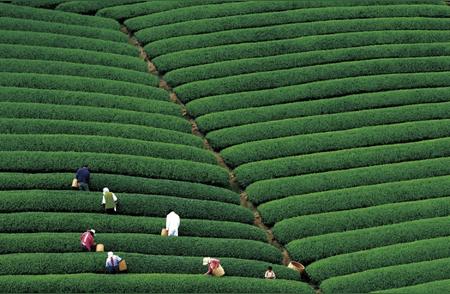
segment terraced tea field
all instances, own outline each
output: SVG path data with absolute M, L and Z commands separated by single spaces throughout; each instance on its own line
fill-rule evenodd
M 150 292 L 287 293 L 450 292 L 450 55 L 450 7 L 442 0 L 333 0 L 261 1 L 218 0 L 151 1 L 139 0 L 0 0 L 0 285 L 3 292 Z M 96 241 L 127 260 L 128 274 L 104 275 L 105 253 L 81 253 L 79 235 L 88 228 L 96 228 Z M 91 171 L 90 193 L 70 190 L 75 171 L 87 163 Z M 180 237 L 160 237 L 167 213 L 173 210 L 181 216 Z M 226 274 L 222 278 L 203 276 L 202 257 L 219 257 Z M 118 215 L 106 215 L 101 205 L 103 187 L 107 187 L 119 197 Z M 307 267 L 302 275 L 286 266 L 294 260 Z M 264 271 L 271 265 L 278 278 L 265 281 Z

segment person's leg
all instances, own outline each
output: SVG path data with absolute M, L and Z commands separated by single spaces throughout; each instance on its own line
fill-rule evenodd
M 107 214 L 114 214 L 115 213 L 114 209 L 107 209 L 105 210 Z

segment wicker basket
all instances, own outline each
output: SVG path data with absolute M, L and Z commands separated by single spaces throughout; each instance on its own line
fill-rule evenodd
M 164 228 L 161 230 L 161 236 L 168 236 L 168 230 Z
M 220 264 L 217 268 L 212 271 L 212 275 L 218 277 L 224 276 L 225 274 L 225 272 L 222 266 Z
M 300 263 L 295 261 L 291 261 L 288 265 L 288 269 L 289 268 L 293 269 L 301 273 L 303 273 L 305 269 L 305 267 Z
M 104 245 L 102 244 L 97 244 L 96 247 L 96 252 L 104 252 Z

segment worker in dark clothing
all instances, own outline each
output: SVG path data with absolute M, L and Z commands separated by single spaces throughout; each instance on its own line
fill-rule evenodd
M 75 176 L 78 182 L 80 191 L 89 191 L 90 172 L 88 166 L 89 165 L 84 165 L 84 166 L 78 169 Z

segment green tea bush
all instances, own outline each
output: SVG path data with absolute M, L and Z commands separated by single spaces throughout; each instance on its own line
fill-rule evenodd
M 346 188 L 369 185 L 428 177 L 448 175 L 450 172 L 450 157 L 441 158 L 413 161 L 344 170 L 292 177 L 260 181 L 247 187 L 247 191 L 249 198 L 252 202 L 257 204 L 293 195 L 297 195 Z
M 240 203 L 239 194 L 233 192 L 228 189 L 197 183 L 160 179 L 154 179 L 130 176 L 97 173 L 93 173 L 89 184 L 91 191 L 102 191 L 103 187 L 108 187 L 116 193 L 134 193 L 164 195 L 191 199 L 210 200 L 236 204 Z M 35 189 L 58 190 L 67 190 L 71 189 L 70 185 L 74 177 L 74 173 L 35 173 L 31 174 L 23 173 L 3 173 L 0 173 L 0 190 L 26 190 Z
M 450 196 L 441 198 L 381 205 L 372 207 L 341 211 L 302 216 L 286 219 L 275 224 L 272 232 L 279 242 L 286 243 L 299 239 L 311 236 L 322 235 L 330 233 L 348 231 L 398 223 L 420 219 L 445 216 L 450 215 Z
M 329 257 L 364 250 L 401 243 L 411 242 L 421 240 L 449 236 L 450 228 L 448 224 L 450 217 L 442 217 L 418 220 L 395 224 L 350 231 L 310 237 L 290 242 L 286 247 L 293 259 L 307 263 Z
M 84 152 L 121 154 L 134 155 L 168 159 L 179 159 L 212 164 L 217 164 L 214 154 L 204 149 L 181 145 L 156 142 L 148 142 L 139 140 L 107 137 L 99 136 L 73 135 L 51 135 L 29 134 L 24 135 L 0 134 L 0 151 L 65 151 Z
M 106 136 L 111 137 L 135 139 L 147 141 L 171 143 L 202 148 L 203 142 L 200 138 L 191 134 L 170 130 L 145 126 L 127 124 L 96 122 L 86 122 L 74 120 L 72 121 L 64 120 L 38 119 L 34 118 L 32 119 L 0 118 L 0 132 L 7 134 L 69 134 Z
M 402 293 L 419 294 L 427 292 L 430 293 L 443 293 L 450 292 L 450 279 L 446 280 L 441 280 L 420 284 L 418 284 L 413 286 L 390 289 L 378 291 L 374 292 L 376 293 Z
M 161 195 L 149 195 L 139 194 L 117 193 L 120 203 L 117 208 L 118 214 L 124 215 L 143 216 L 164 217 L 172 211 L 176 211 L 182 219 L 204 219 L 241 222 L 245 223 L 252 224 L 254 219 L 251 211 L 241 206 L 217 201 L 211 201 L 192 199 Z M 43 190 L 25 190 L 21 191 L 0 191 L 0 211 L 4 213 L 21 212 L 79 212 L 104 213 L 104 208 L 100 205 L 102 198 L 102 194 L 98 192 L 82 193 L 75 191 L 65 191 L 61 190 L 57 191 Z M 93 181 L 97 179 L 97 175 L 93 176 Z
M 450 256 L 450 248 L 446 245 L 450 241 L 450 237 L 444 237 L 440 238 L 428 239 L 413 242 L 393 245 L 331 257 L 318 261 L 308 266 L 306 270 L 309 276 L 313 281 L 318 282 L 337 276 L 347 275 L 352 273 L 361 272 L 371 269 L 380 268 L 390 266 L 444 258 Z
M 30 0 L 11 0 L 10 2 L 15 5 L 21 5 L 34 7 L 39 8 L 52 8 L 61 3 L 65 2 L 74 1 L 72 0 L 42 0 L 38 1 Z
M 191 126 L 189 122 L 180 117 L 155 113 L 148 113 L 115 109 L 83 106 L 61 105 L 56 105 L 37 103 L 28 103 L 0 102 L 0 117 L 5 118 L 21 118 L 44 119 L 82 121 L 90 121 L 130 124 L 166 129 L 186 133 L 191 133 Z
M 139 156 L 111 154 L 103 154 L 83 152 L 58 152 L 18 151 L 0 151 L 1 163 L 1 170 L 5 172 L 66 172 L 73 171 L 87 163 L 88 163 L 92 173 L 106 173 L 155 178 L 177 180 L 210 184 L 225 187 L 229 185 L 227 171 L 217 165 L 194 162 L 183 160 L 171 160 Z
M 106 2 L 101 0 L 92 0 L 88 1 L 73 1 L 60 3 L 55 9 L 58 10 L 82 14 L 96 14 L 97 11 L 103 8 L 120 5 L 130 4 L 147 1 L 145 0 L 110 0 Z
M 386 289 L 397 288 L 439 280 L 447 279 L 450 274 L 450 258 L 443 258 L 434 260 L 413 263 L 409 264 L 394 266 L 371 270 L 346 276 L 332 278 L 323 282 L 320 286 L 324 293 L 360 293 Z
M 354 209 L 399 202 L 437 198 L 447 196 L 450 189 L 450 176 L 443 176 L 439 177 L 435 177 L 405 181 L 387 183 L 336 190 L 287 197 L 282 199 L 265 203 L 258 207 L 264 223 L 267 224 L 273 224 L 285 219 L 301 215 L 306 215 L 351 209 Z

